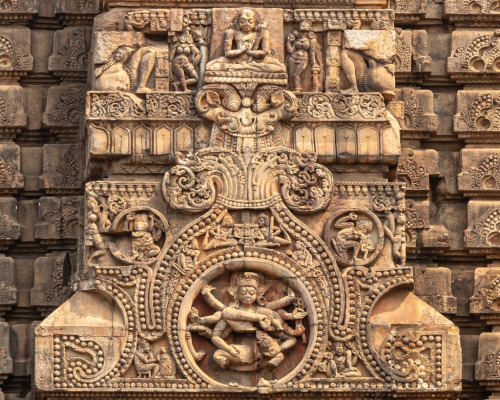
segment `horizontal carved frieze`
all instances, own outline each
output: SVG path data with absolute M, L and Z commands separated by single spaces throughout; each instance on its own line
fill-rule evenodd
M 39 7 L 39 0 L 9 0 L 3 2 L 0 11 L 0 20 L 4 23 L 23 24 L 28 22 L 38 13 Z
M 103 9 L 111 8 L 115 6 L 150 7 L 163 7 L 167 6 L 184 7 L 220 7 L 220 1 L 214 0 L 191 0 L 187 2 L 183 0 L 103 0 Z M 311 0 L 229 0 L 225 3 L 232 7 L 237 6 L 268 7 L 272 6 L 277 7 L 310 6 Z M 314 0 L 314 5 L 321 6 L 356 8 L 374 8 L 377 9 L 387 7 L 387 0 Z
M 446 0 L 444 3 L 444 14 L 446 18 L 456 26 L 472 27 L 489 28 L 487 27 L 495 28 L 500 20 L 500 8 L 498 2 L 494 0 Z
M 426 12 L 427 0 L 393 0 L 389 2 L 389 7 L 394 10 L 396 22 L 402 24 L 411 24 L 417 22 L 425 17 Z
M 99 0 L 56 0 L 54 6 L 55 13 L 64 24 L 69 25 L 91 25 L 95 16 L 99 11 Z

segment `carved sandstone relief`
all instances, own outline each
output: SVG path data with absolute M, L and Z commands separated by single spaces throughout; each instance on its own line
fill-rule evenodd
M 499 275 L 499 270 L 497 266 L 494 265 L 486 268 L 476 268 L 474 276 L 474 293 L 470 300 L 470 312 L 486 318 L 490 317 L 493 318 L 500 312 L 499 302 L 500 298 L 499 286 L 500 282 Z
M 423 30 L 404 30 L 400 28 L 396 28 L 396 78 L 400 81 L 420 81 L 424 75 L 428 75 L 431 71 L 431 58 L 428 54 L 427 36 L 427 32 Z
M 499 20 L 500 6 L 495 0 L 446 0 L 444 12 L 446 17 L 456 26 L 479 27 L 483 28 L 488 27 L 495 27 Z
M 465 246 L 471 253 L 492 254 L 497 253 L 500 246 L 497 239 L 499 232 L 496 221 L 499 213 L 498 209 L 500 208 L 497 202 L 493 201 L 479 200 L 470 200 L 468 204 L 468 227 L 464 234 Z
M 17 300 L 17 289 L 14 282 L 14 260 L 9 257 L 1 256 L 0 259 L 0 315 L 4 315 L 6 311 L 8 311 L 16 304 Z
M 25 24 L 30 21 L 39 10 L 39 0 L 6 0 L 1 3 L 0 19 L 5 23 Z
M 494 147 L 489 149 L 463 149 L 461 152 L 461 159 L 462 171 L 458 177 L 458 184 L 459 190 L 463 191 L 466 196 L 494 196 L 498 191 L 500 187 L 498 181 L 500 178 L 498 170 L 498 153 Z
M 90 49 L 91 28 L 83 27 L 68 27 L 64 29 L 57 31 L 54 36 L 53 52 L 49 59 L 49 64 L 48 69 L 56 75 L 67 81 L 81 81 L 85 82 L 87 74 L 88 53 Z
M 45 126 L 60 137 L 76 137 L 79 129 L 79 125 L 82 120 L 84 115 L 86 92 L 88 88 L 86 84 L 71 84 L 59 86 L 51 86 L 48 91 L 47 98 L 47 103 L 45 111 L 42 116 L 42 121 Z
M 43 172 L 40 176 L 41 187 L 45 189 L 47 193 L 63 193 L 68 194 L 75 193 L 79 193 L 82 181 L 81 165 L 79 161 L 81 152 L 80 147 L 76 144 L 45 144 L 42 152 L 43 160 Z
M 459 138 L 463 138 L 469 143 L 493 143 L 500 130 L 500 121 L 497 110 L 500 92 L 495 90 L 489 91 L 467 90 L 457 92 L 457 113 L 454 117 L 454 132 L 457 133 Z
M 499 71 L 498 62 L 498 39 L 500 35 L 500 29 L 493 31 L 455 31 L 452 33 L 451 56 L 448 58 L 447 71 L 451 78 L 461 82 L 466 80 L 469 82 L 494 82 Z
M 300 394 L 313 399 L 320 391 L 343 393 L 361 388 L 376 397 L 396 392 L 457 392 L 461 372 L 451 355 L 460 353 L 456 327 L 413 294 L 413 269 L 406 265 L 406 215 L 404 182 L 335 182 L 330 163 L 396 165 L 400 152 L 399 122 L 385 107 L 385 100 L 395 97 L 393 14 L 387 10 L 285 10 L 274 8 L 115 10 L 96 20 L 92 66 L 93 90 L 87 95 L 86 126 L 90 175 L 98 177 L 105 162 L 108 176 L 86 182 L 83 213 L 78 207 L 78 198 L 42 198 L 36 236 L 48 244 L 75 237 L 70 229 L 84 219 L 82 288 L 37 327 L 36 384 L 39 391 L 67 396 L 67 391 L 105 396 L 119 389 L 123 393 L 135 391 L 215 397 Z
M 415 281 L 415 294 L 432 306 L 441 313 L 448 314 L 452 314 L 456 313 L 457 307 L 457 299 L 453 296 L 451 286 L 452 278 L 450 269 L 444 267 L 430 266 L 422 266 L 424 265 L 414 267 Z
M 432 91 L 410 88 L 403 88 L 401 89 L 396 89 L 395 101 L 388 103 L 388 110 L 394 115 L 399 117 L 398 120 L 400 124 L 402 137 L 406 139 L 426 138 L 437 133 L 438 127 L 438 117 L 434 112 L 434 101 Z M 398 110 L 402 102 L 404 111 L 400 118 Z

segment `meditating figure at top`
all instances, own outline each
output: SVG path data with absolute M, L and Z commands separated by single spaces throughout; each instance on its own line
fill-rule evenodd
M 258 12 L 252 9 L 245 8 L 239 11 L 235 16 L 232 23 L 225 33 L 224 40 L 224 52 L 225 56 L 215 59 L 208 63 L 207 67 L 207 71 L 243 71 L 258 72 L 281 73 L 286 72 L 286 66 L 273 57 L 269 56 L 270 50 L 270 43 L 269 32 L 266 28 Z

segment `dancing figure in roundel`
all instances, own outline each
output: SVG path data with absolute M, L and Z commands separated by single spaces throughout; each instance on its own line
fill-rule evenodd
M 302 319 L 306 317 L 307 313 L 304 309 L 296 307 L 290 313 L 284 308 L 296 303 L 297 298 L 293 292 L 289 291 L 288 295 L 273 301 L 268 301 L 263 297 L 270 285 L 265 284 L 263 274 L 252 272 L 233 273 L 228 291 L 234 300 L 227 306 L 215 297 L 212 293 L 213 287 L 207 285 L 201 292 L 204 299 L 216 312 L 212 315 L 200 317 L 197 309 L 193 307 L 188 318 L 193 322 L 188 327 L 188 332 L 196 332 L 209 339 L 218 348 L 213 355 L 213 359 L 221 368 L 237 371 L 255 371 L 266 366 L 273 368 L 277 367 L 284 359 L 284 352 L 294 347 L 297 342 L 297 336 L 305 335 L 305 328 L 302 323 Z M 197 353 L 192 355 L 199 360 L 204 354 Z M 295 321 L 293 328 L 286 321 Z M 207 326 L 214 325 L 213 330 Z

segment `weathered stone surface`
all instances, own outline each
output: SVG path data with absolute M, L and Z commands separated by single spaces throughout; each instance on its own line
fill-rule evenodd
M 404 111 L 403 118 L 398 119 L 401 127 L 401 134 L 403 138 L 414 139 L 412 138 L 422 139 L 426 138 L 437 133 L 438 129 L 438 117 L 434 111 L 434 101 L 432 92 L 428 90 L 416 90 L 413 88 L 406 88 L 402 89 L 396 89 L 396 93 L 395 102 L 403 102 Z M 387 109 L 392 113 L 397 115 L 393 108 L 397 106 L 390 102 Z
M 31 291 L 31 305 L 35 307 L 42 312 L 42 314 L 47 315 L 65 301 L 68 295 L 69 272 L 69 257 L 65 254 L 57 254 L 44 257 L 38 257 L 34 265 L 34 285 Z
M 7 192 L 14 192 L 23 187 L 24 185 L 24 178 L 20 171 L 20 147 L 12 143 L 0 143 L 0 188 Z
M 496 239 L 499 234 L 496 225 L 496 221 L 499 215 L 500 203 L 496 201 L 470 200 L 468 204 L 468 227 L 465 233 L 465 247 L 469 249 L 473 252 L 480 252 L 486 254 L 491 254 L 493 258 L 499 252 L 500 244 Z
M 86 92 L 88 88 L 86 84 L 72 84 L 60 86 L 51 86 L 48 91 L 47 96 L 47 103 L 45 111 L 42 117 L 43 124 L 56 134 L 66 135 L 71 134 L 76 135 L 79 129 L 79 125 L 84 115 Z
M 423 30 L 403 30 L 399 28 L 396 31 L 396 40 L 395 44 L 396 50 L 396 78 L 400 81 L 412 81 L 420 79 L 426 74 L 431 73 L 431 58 L 428 53 L 427 32 Z
M 20 132 L 22 128 L 26 127 L 27 123 L 27 116 L 25 112 L 24 90 L 19 86 L 11 85 L 2 85 L 0 88 L 0 138 L 7 140 L 15 136 L 16 133 Z
M 13 371 L 13 361 L 11 357 L 11 334 L 9 324 L 5 322 L 0 322 L 0 382 L 4 380 L 9 373 L 10 375 Z
M 283 9 L 268 1 L 265 8 L 201 8 L 213 5 L 200 0 L 198 9 L 161 8 L 115 9 L 96 18 L 90 76 L 93 90 L 87 94 L 85 122 L 86 162 L 85 210 L 63 208 L 69 197 L 42 197 L 35 238 L 56 248 L 70 238 L 64 219 L 69 215 L 70 226 L 77 226 L 80 214 L 84 225 L 75 286 L 81 289 L 36 327 L 35 383 L 39 393 L 101 397 L 132 395 L 140 388 L 143 396 L 184 396 L 186 389 L 206 398 L 298 396 L 315 399 L 320 391 L 344 398 L 363 388 L 365 397 L 445 397 L 459 392 L 461 375 L 458 328 L 412 292 L 415 276 L 416 294 L 449 315 L 456 311 L 449 268 L 413 269 L 405 264 L 407 247 L 417 254 L 420 246 L 431 252 L 449 249 L 445 228 L 438 217 L 431 221 L 430 178 L 439 176 L 437 152 L 431 149 L 401 149 L 400 122 L 408 122 L 408 130 L 433 132 L 437 129 L 428 92 L 396 94 L 395 77 L 398 53 L 391 11 L 307 8 Z M 420 78 L 429 71 L 424 31 L 412 31 L 408 79 Z M 39 295 L 55 273 L 60 275 L 60 252 L 36 259 L 35 270 L 44 271 L 32 292 L 32 303 L 45 304 Z M 44 146 L 44 186 L 51 190 L 65 189 L 55 182 L 61 157 L 46 155 L 76 144 L 52 144 Z
M 496 315 L 500 313 L 500 307 L 498 303 L 499 298 L 498 295 L 498 285 L 500 274 L 500 269 L 494 266 L 493 267 L 483 268 L 478 268 L 475 270 L 474 283 L 474 294 L 470 300 L 470 313 L 477 314 L 487 317 L 491 316 L 492 319 L 497 319 Z
M 78 25 L 85 24 L 91 25 L 94 17 L 99 11 L 99 2 L 96 0 L 55 0 L 54 7 L 55 14 L 61 19 L 63 23 L 70 25 Z
M 2 7 L 0 11 L 0 19 L 3 23 L 7 23 L 20 24 L 26 23 L 33 18 L 34 14 L 38 13 L 39 4 L 39 0 L 9 0 L 2 3 Z
M 500 35 L 500 31 L 456 31 L 452 32 L 451 55 L 448 59 L 448 66 L 447 70 L 452 79 L 456 79 L 459 82 L 467 81 L 472 82 L 490 83 L 498 82 L 499 73 L 500 71 L 496 62 L 497 58 L 495 55 L 498 47 L 498 35 Z
M 451 272 L 449 268 L 437 267 L 418 266 L 414 268 L 415 282 L 415 294 L 438 311 L 445 314 L 454 314 L 457 310 L 457 299 L 452 295 L 451 286 Z
M 71 239 L 76 240 L 78 236 L 79 220 L 81 213 L 81 197 L 77 196 L 57 197 L 45 196 L 40 198 L 39 203 L 39 218 L 35 228 L 35 237 L 47 243 L 57 242 L 63 239 Z
M 20 238 L 21 233 L 21 229 L 18 223 L 17 208 L 17 202 L 15 198 L 4 197 L 0 199 L 0 244 L 5 244 L 10 243 Z
M 496 27 L 500 19 L 499 12 L 500 10 L 497 2 L 490 0 L 471 1 L 469 0 L 445 0 L 444 3 L 445 7 L 444 8 L 445 17 L 456 26 L 463 26 L 470 27 L 475 26 L 483 28 L 486 27 Z
M 33 69 L 33 58 L 30 53 L 31 43 L 31 36 L 29 28 L 17 26 L 1 26 L 0 29 L 0 79 L 8 81 L 13 80 L 26 75 Z
M 429 177 L 439 175 L 438 158 L 438 153 L 434 150 L 414 150 L 406 148 L 402 151 L 398 166 L 398 178 L 406 183 L 407 191 L 408 195 L 413 197 L 418 196 L 428 196 L 430 187 L 429 181 Z
M 495 332 L 491 333 L 483 333 L 479 336 L 478 355 L 478 360 L 475 367 L 475 378 L 482 383 L 488 384 L 490 382 L 498 381 L 500 378 L 498 375 L 496 368 L 496 360 L 499 349 L 499 338 L 498 333 Z
M 82 175 L 80 149 L 77 144 L 58 144 L 54 145 L 43 145 L 43 173 L 40 177 L 41 187 L 45 188 L 48 193 L 66 193 L 79 192 L 82 184 Z
M 463 149 L 461 152 L 461 165 L 462 171 L 458 176 L 458 188 L 468 196 L 474 197 L 481 196 L 497 196 L 500 189 L 500 182 L 497 183 L 500 179 L 497 165 L 500 152 L 500 148 L 489 148 L 487 149 Z
M 458 91 L 457 98 L 457 112 L 454 118 L 454 131 L 459 137 L 464 139 L 469 143 L 493 143 L 498 142 L 498 136 L 500 133 L 500 121 L 496 111 L 498 106 L 497 99 L 500 95 L 500 91 L 488 90 L 489 91 L 470 90 Z
M 9 257 L 2 256 L 0 259 L 0 314 L 3 314 L 5 311 L 10 309 L 12 305 L 16 304 L 17 298 L 17 290 L 15 286 L 14 279 L 14 260 Z
M 90 49 L 91 28 L 86 27 L 69 27 L 56 32 L 54 36 L 53 53 L 49 59 L 48 70 L 65 80 L 72 81 L 85 81 L 87 74 L 88 53 Z

